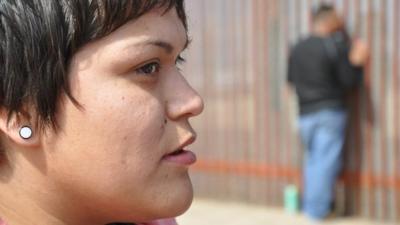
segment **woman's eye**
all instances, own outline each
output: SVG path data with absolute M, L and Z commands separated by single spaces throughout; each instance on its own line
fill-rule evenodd
M 150 75 L 156 73 L 158 73 L 160 69 L 160 67 L 159 63 L 156 62 L 152 62 L 152 63 L 147 64 L 141 67 L 136 70 L 139 74 Z
M 179 71 L 180 71 L 182 70 L 181 65 L 185 63 L 187 61 L 180 55 L 179 55 L 176 60 L 175 63 Z
M 182 64 L 186 62 L 185 58 L 184 58 L 180 55 L 179 55 L 176 60 L 176 63 L 177 65 Z

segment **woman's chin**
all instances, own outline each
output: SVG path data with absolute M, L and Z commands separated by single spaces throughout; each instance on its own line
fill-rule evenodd
M 169 214 L 163 216 L 164 218 L 175 217 L 180 215 L 187 211 L 191 205 L 193 200 L 193 190 L 191 182 L 190 183 L 190 179 L 187 184 L 183 185 L 184 186 L 180 189 L 176 189 L 176 192 L 172 195 L 170 197 L 169 207 L 164 207 L 170 209 L 165 213 Z
M 192 189 L 189 195 L 184 198 L 182 197 L 183 198 L 178 201 L 180 201 L 179 206 L 180 204 L 180 207 L 176 207 L 177 209 L 175 213 L 174 217 L 178 216 L 186 212 L 190 207 L 192 203 L 193 199 L 193 193 Z

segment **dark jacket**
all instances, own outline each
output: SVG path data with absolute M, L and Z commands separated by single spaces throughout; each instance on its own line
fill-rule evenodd
M 339 32 L 325 38 L 311 36 L 301 41 L 292 49 L 289 60 L 288 75 L 288 81 L 295 87 L 298 98 L 300 110 L 300 114 L 305 114 L 317 111 L 322 109 L 329 108 L 345 107 L 344 99 L 347 91 L 359 85 L 362 80 L 362 68 L 353 66 L 349 61 L 348 55 L 350 50 L 350 43 L 343 33 Z

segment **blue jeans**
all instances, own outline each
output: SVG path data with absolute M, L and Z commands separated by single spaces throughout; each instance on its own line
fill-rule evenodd
M 303 207 L 305 214 L 314 219 L 322 219 L 329 214 L 334 194 L 334 186 L 338 175 L 342 167 L 342 153 L 345 140 L 345 136 L 347 121 L 347 113 L 345 109 L 324 109 L 319 111 L 300 116 L 299 123 L 301 137 L 306 150 L 305 156 L 304 173 L 303 172 L 304 180 Z

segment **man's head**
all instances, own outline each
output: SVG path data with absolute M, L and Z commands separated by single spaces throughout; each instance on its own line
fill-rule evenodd
M 343 26 L 343 24 L 342 20 L 333 6 L 329 4 L 322 4 L 318 6 L 318 7 L 314 9 L 312 13 L 313 25 L 313 31 L 315 34 L 324 35 L 329 35 L 329 34 L 338 30 Z

